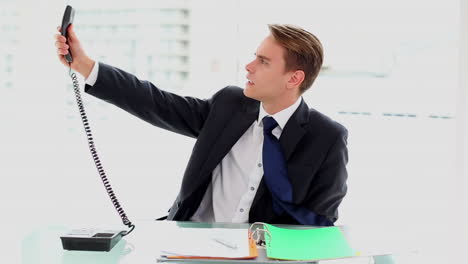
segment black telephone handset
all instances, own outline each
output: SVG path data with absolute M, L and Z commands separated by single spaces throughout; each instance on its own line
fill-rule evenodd
M 67 5 L 67 6 L 64 13 L 61 26 L 61 34 L 63 37 L 64 35 L 68 42 L 68 27 L 73 23 L 75 12 L 73 8 L 69 5 Z M 72 63 L 73 60 L 72 57 L 70 49 L 69 48 L 68 54 L 67 54 L 64 56 L 67 61 L 67 62 Z
M 114 206 L 121 218 L 124 225 L 130 228 L 130 231 L 114 230 L 84 229 L 74 230 L 60 237 L 62 241 L 62 245 L 64 249 L 69 250 L 105 251 L 110 251 L 115 244 L 124 236 L 132 232 L 135 227 L 127 217 L 123 209 L 120 205 L 106 175 L 98 155 L 94 142 L 87 116 L 86 115 L 79 88 L 79 85 L 76 74 L 71 69 L 72 56 L 70 52 L 64 58 L 69 62 L 70 70 L 70 75 L 72 79 L 74 91 L 80 114 L 87 138 L 89 148 L 93 159 L 101 179 L 108 194 Z M 67 5 L 62 21 L 61 34 L 67 38 L 67 29 L 73 21 L 75 11 L 71 6 Z

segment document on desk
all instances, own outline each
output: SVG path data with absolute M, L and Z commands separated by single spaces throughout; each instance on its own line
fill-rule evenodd
M 206 228 L 181 228 L 174 231 L 170 238 L 166 241 L 164 247 L 161 251 L 161 256 L 170 259 L 252 259 L 258 256 L 255 242 L 249 238 L 248 229 Z

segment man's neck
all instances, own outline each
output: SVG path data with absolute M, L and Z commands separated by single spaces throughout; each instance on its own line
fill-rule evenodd
M 289 107 L 295 103 L 299 98 L 300 97 L 291 97 L 286 100 L 284 99 L 273 102 L 262 102 L 264 110 L 270 115 L 273 115 Z

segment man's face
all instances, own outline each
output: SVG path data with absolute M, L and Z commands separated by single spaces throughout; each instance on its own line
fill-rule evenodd
M 285 72 L 284 48 L 278 44 L 271 34 L 264 39 L 258 48 L 254 60 L 245 66 L 247 73 L 247 79 L 246 86 L 244 90 L 244 95 L 251 98 L 264 102 L 274 102 L 278 100 L 286 90 L 286 86 L 291 74 Z

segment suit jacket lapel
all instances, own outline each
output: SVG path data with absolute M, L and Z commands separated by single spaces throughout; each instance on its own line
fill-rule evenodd
M 238 140 L 258 117 L 259 107 L 259 102 L 251 99 L 247 98 L 242 107 L 228 122 L 213 145 L 212 149 L 202 169 L 204 173 L 201 175 L 212 175 L 207 172 L 212 172 L 215 168 L 221 161 L 231 149 Z
M 307 123 L 308 117 L 308 111 L 309 109 L 306 103 L 302 100 L 298 108 L 291 117 L 286 124 L 282 132 L 279 140 L 285 157 L 285 160 L 288 161 L 297 145 L 300 140 L 301 140 L 305 133 L 305 129 L 303 127 L 304 124 Z

